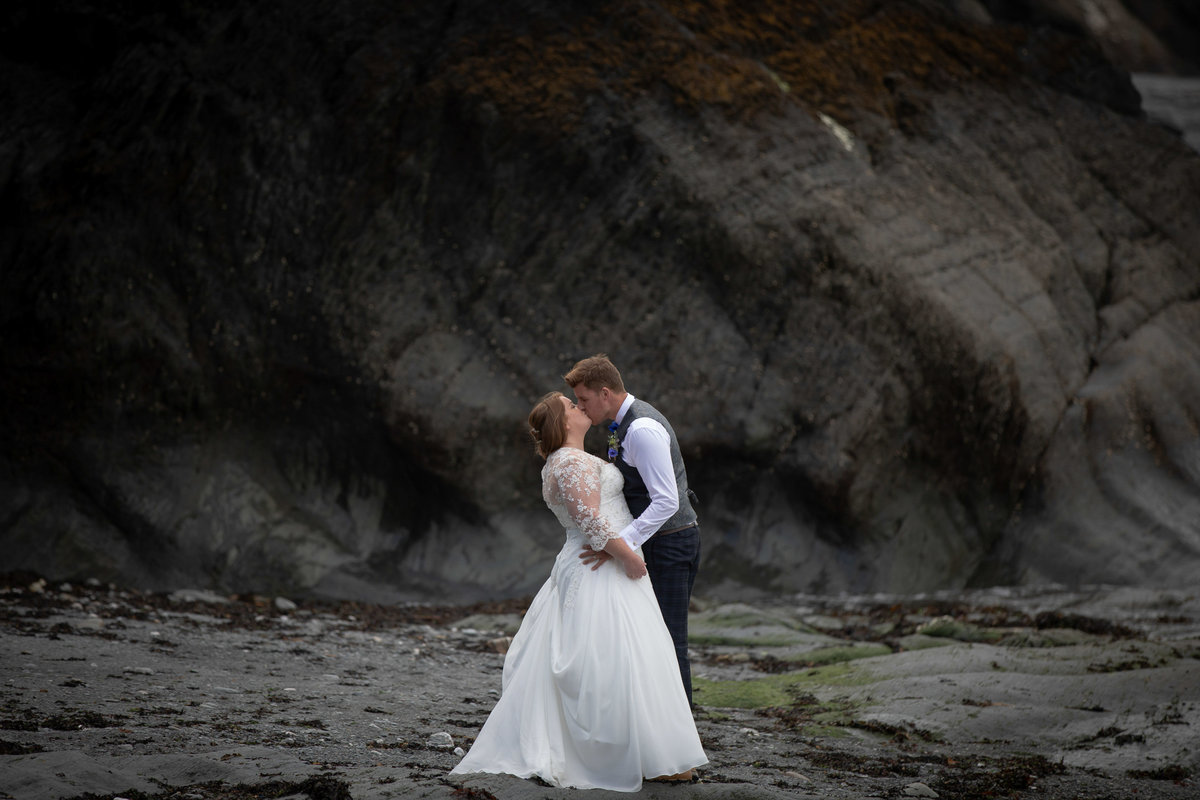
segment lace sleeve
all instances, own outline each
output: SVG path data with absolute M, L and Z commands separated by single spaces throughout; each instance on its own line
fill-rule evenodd
M 572 520 L 584 534 L 590 547 L 596 551 L 602 550 L 610 538 L 616 537 L 617 533 L 600 513 L 601 495 L 601 469 L 603 462 L 581 453 L 570 453 L 555 459 L 549 472 L 543 494 L 549 504 L 556 494 Z

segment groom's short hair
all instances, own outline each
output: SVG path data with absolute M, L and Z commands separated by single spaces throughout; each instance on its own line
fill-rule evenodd
M 600 353 L 577 362 L 574 366 L 564 377 L 565 382 L 572 388 L 581 384 L 594 391 L 598 391 L 602 388 L 606 387 L 616 394 L 621 395 L 625 390 L 621 376 L 618 370 L 605 354 Z

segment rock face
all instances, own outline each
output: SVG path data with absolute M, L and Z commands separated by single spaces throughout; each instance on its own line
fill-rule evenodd
M 1173 0 L 1014 0 L 983 0 L 978 4 L 968 0 L 952 3 L 968 13 L 973 7 L 978 15 L 980 5 L 995 20 L 1051 27 L 1085 35 L 1095 43 L 1110 61 L 1134 72 L 1196 74 L 1200 69 L 1200 53 L 1196 46 L 1200 36 L 1200 9 L 1195 4 Z
M 608 351 L 632 390 L 673 419 L 699 496 L 706 547 L 701 590 L 729 596 L 752 591 L 910 590 L 1028 581 L 1182 584 L 1193 579 L 1200 551 L 1200 157 L 1173 134 L 1142 119 L 1136 90 L 1087 40 L 1044 25 L 1014 25 L 976 3 L 584 3 L 307 3 L 281 0 L 248 6 L 106 11 L 81 3 L 16 13 L 3 31 L 0 214 L 0 529 L 7 568 L 125 580 L 149 588 L 178 586 L 391 600 L 432 594 L 451 599 L 528 592 L 542 581 L 562 534 L 540 500 L 539 462 L 524 435 L 527 410 L 581 356 Z

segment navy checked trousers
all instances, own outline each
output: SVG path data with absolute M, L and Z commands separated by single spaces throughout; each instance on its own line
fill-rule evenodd
M 700 558 L 700 530 L 698 526 L 673 533 L 653 536 L 642 545 L 642 553 L 664 620 L 673 640 L 683 685 L 690 704 L 692 699 L 690 664 L 688 653 L 688 609 Z

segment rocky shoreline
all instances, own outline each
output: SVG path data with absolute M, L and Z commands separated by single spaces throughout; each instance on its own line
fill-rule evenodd
M 1080 591 L 1030 588 L 916 596 L 795 596 L 766 604 L 697 603 L 692 620 L 698 726 L 710 758 L 701 783 L 685 787 L 645 784 L 643 797 L 901 797 L 1194 798 L 1200 761 L 1200 601 L 1194 593 L 1104 587 Z M 467 607 L 296 604 L 283 598 L 224 597 L 205 592 L 143 593 L 108 585 L 54 585 L 26 574 L 9 576 L 0 595 L 0 798 L 106 798 L 205 800 L 257 797 L 366 798 L 511 798 L 599 796 L 498 775 L 448 780 L 458 748 L 468 748 L 499 693 L 504 638 L 517 626 L 527 599 Z

